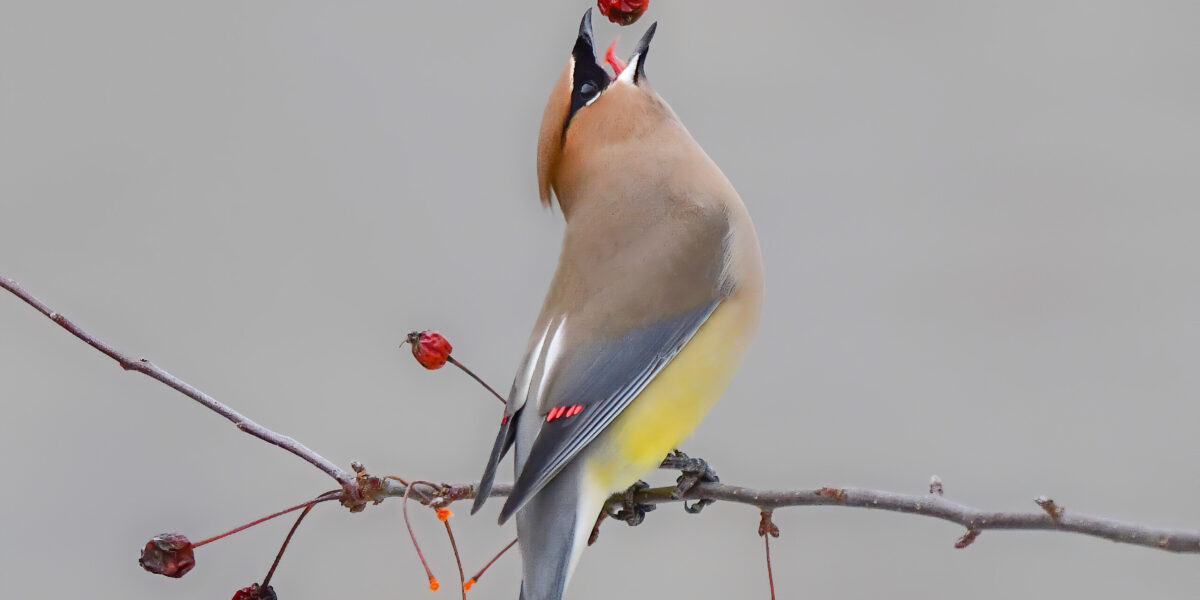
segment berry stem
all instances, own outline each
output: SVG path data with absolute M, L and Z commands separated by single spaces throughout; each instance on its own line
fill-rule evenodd
M 502 556 L 519 541 L 515 539 L 508 544 L 501 550 L 469 580 L 476 583 L 488 569 Z
M 278 566 L 285 551 L 301 523 L 313 508 L 318 501 L 313 501 L 302 511 L 289 531 L 278 552 L 272 564 L 262 582 L 260 587 L 264 589 L 268 587 L 275 571 Z
M 460 588 L 462 595 L 462 599 L 466 600 L 466 580 L 459 551 L 448 519 L 443 522 L 445 526 L 448 537 L 453 550 L 460 579 Z
M 318 503 L 336 499 L 344 492 L 339 489 L 330 491 L 322 494 L 315 499 L 293 506 L 255 520 L 225 532 L 197 542 L 192 545 L 193 548 L 197 548 L 270 520 L 288 513 L 298 510 L 310 507 Z
M 771 600 L 775 600 L 775 590 L 774 585 L 771 559 L 770 554 L 770 535 L 763 535 L 764 540 L 767 570 L 770 593 Z
M 500 401 L 506 405 L 506 402 L 504 398 L 489 385 L 473 372 L 460 362 L 451 356 L 449 356 L 446 360 L 460 369 L 489 391 L 494 396 Z
M 424 483 L 433 487 L 432 483 L 421 481 L 414 481 L 407 485 L 405 491 L 402 501 L 402 513 L 404 521 L 414 547 L 421 563 L 426 572 L 427 576 L 431 583 L 431 587 L 435 586 L 436 579 L 431 570 L 416 539 L 408 514 L 407 508 L 409 497 L 415 483 Z

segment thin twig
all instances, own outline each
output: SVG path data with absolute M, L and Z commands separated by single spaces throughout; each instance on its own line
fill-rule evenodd
M 336 480 L 351 498 L 357 498 L 357 488 L 354 476 L 292 438 L 277 433 L 264 427 L 145 359 L 134 359 L 94 336 L 54 310 L 20 286 L 16 281 L 0 276 L 0 287 L 6 289 L 81 340 L 119 363 L 123 369 L 139 372 L 180 392 L 231 421 L 239 429 L 262 440 L 291 452 L 318 468 Z

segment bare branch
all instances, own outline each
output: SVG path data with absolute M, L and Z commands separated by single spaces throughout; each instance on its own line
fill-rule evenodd
M 358 492 L 354 476 L 292 438 L 277 433 L 264 427 L 143 358 L 134 359 L 84 330 L 61 314 L 55 311 L 20 286 L 16 281 L 0 276 L 0 287 L 6 289 L 81 340 L 119 363 L 122 368 L 138 372 L 158 381 L 182 393 L 229 420 L 240 430 L 290 452 L 310 463 L 335 479 L 352 498 L 357 498 Z
M 636 503 L 655 504 L 705 499 L 745 504 L 765 510 L 797 506 L 836 506 L 864 508 L 929 516 L 961 525 L 977 535 L 984 530 L 1048 530 L 1070 532 L 1179 553 L 1200 553 L 1200 532 L 1150 527 L 1103 518 L 1061 512 L 1055 518 L 1041 510 L 1026 512 L 985 511 L 963 505 L 934 494 L 914 495 L 859 488 L 820 488 L 808 490 L 761 490 L 711 482 L 701 482 L 688 492 L 679 496 L 675 487 L 650 488 L 635 493 L 633 499 Z M 476 488 L 471 484 L 444 484 L 441 488 L 417 486 L 414 490 L 424 496 L 440 497 L 449 502 L 474 498 Z M 511 493 L 511 485 L 496 484 L 489 496 L 502 497 Z M 404 486 L 390 481 L 387 496 L 403 496 Z M 624 495 L 615 495 L 609 501 L 610 508 L 624 501 Z
M 934 480 L 927 495 L 913 495 L 858 488 L 821 488 L 810 490 L 759 490 L 701 480 L 682 494 L 674 486 L 639 490 L 631 498 L 638 504 L 655 504 L 693 500 L 716 500 L 750 505 L 764 511 L 793 506 L 839 506 L 875 509 L 929 516 L 958 524 L 968 529 L 957 545 L 964 547 L 974 541 L 980 532 L 988 529 L 1065 531 L 1179 553 L 1200 553 L 1200 532 L 1157 528 L 1071 513 L 1041 495 L 1035 500 L 1041 510 L 1028 512 L 1003 512 L 979 510 L 946 499 L 941 494 L 940 480 Z M 133 359 L 88 333 L 27 292 L 11 279 L 0 277 L 0 285 L 80 339 L 116 361 L 125 369 L 137 371 L 177 390 L 233 422 L 239 429 L 301 457 L 337 480 L 344 490 L 342 503 L 358 511 L 366 504 L 359 480 L 370 482 L 370 500 L 416 494 L 423 503 L 438 501 L 442 507 L 454 501 L 475 498 L 474 484 L 444 484 L 436 486 L 414 481 L 411 492 L 403 481 L 396 478 L 371 478 L 359 466 L 357 475 L 350 474 L 293 439 L 265 428 L 144 359 Z M 496 484 L 491 491 L 491 496 L 508 496 L 512 485 Z M 605 509 L 614 509 L 626 500 L 624 493 L 611 497 Z

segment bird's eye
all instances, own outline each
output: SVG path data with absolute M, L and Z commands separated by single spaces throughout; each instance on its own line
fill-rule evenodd
M 586 100 L 592 100 L 599 92 L 599 88 L 594 83 L 590 82 L 585 82 L 580 86 L 579 91 L 580 95 Z

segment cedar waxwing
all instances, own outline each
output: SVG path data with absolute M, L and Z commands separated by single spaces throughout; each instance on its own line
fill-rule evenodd
M 553 192 L 567 222 L 559 263 L 507 401 L 504 417 L 480 484 L 472 513 L 481 507 L 491 488 L 497 463 L 514 443 L 516 482 L 499 515 L 501 524 L 515 514 L 523 565 L 522 600 L 559 600 L 607 498 L 652 470 L 694 430 L 728 384 L 756 328 L 761 308 L 762 274 L 760 251 L 750 218 L 736 191 L 645 78 L 645 60 L 657 23 L 640 40 L 627 66 L 613 80 L 596 61 L 589 10 L 582 22 L 571 56 L 546 105 L 538 142 L 538 176 L 541 199 L 548 206 Z

